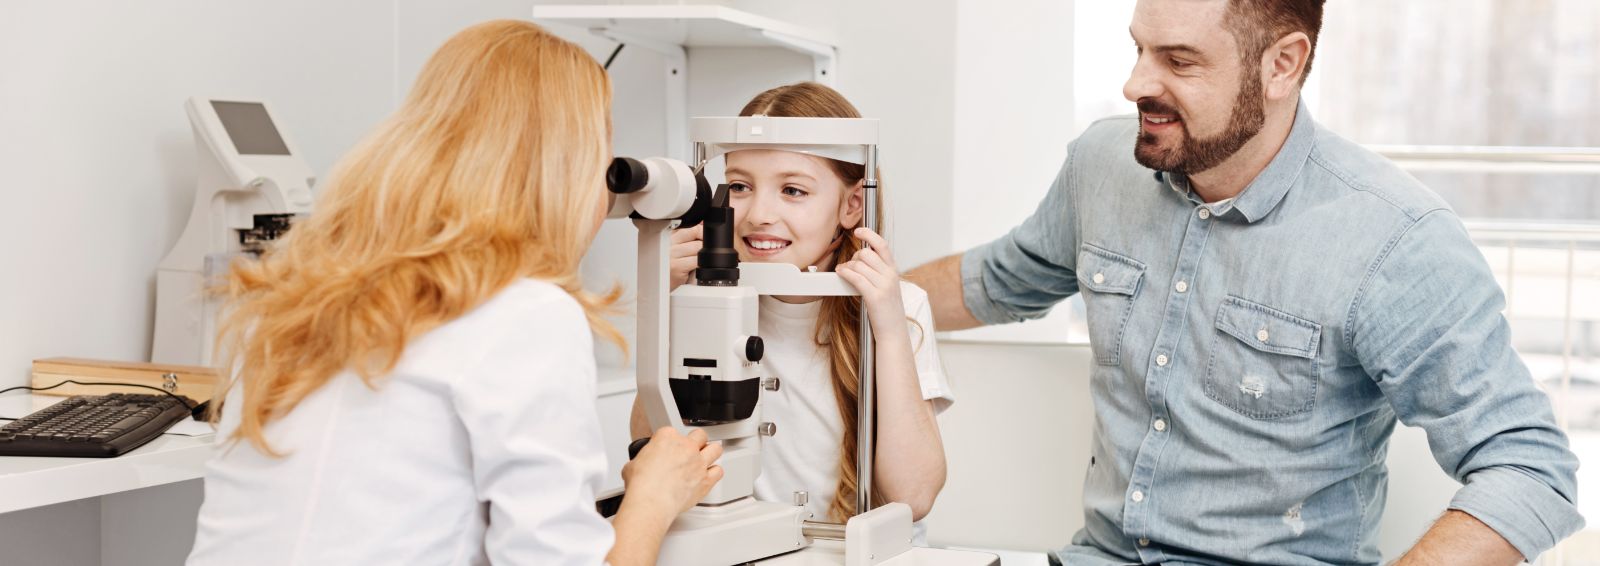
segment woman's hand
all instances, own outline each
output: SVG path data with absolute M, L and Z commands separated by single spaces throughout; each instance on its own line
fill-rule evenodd
M 853 235 L 864 242 L 865 247 L 855 253 L 851 260 L 836 267 L 835 271 L 861 293 L 874 333 L 880 335 L 896 335 L 907 332 L 905 309 L 901 296 L 900 277 L 887 243 L 882 237 L 871 230 L 863 227 L 855 229 Z
M 702 225 L 696 225 L 696 227 L 676 230 L 671 234 L 669 291 L 674 290 L 679 286 L 687 283 L 697 264 L 697 254 L 703 248 L 702 233 Z
M 638 503 L 655 512 L 663 512 L 669 519 L 698 503 L 723 475 L 723 469 L 714 463 L 722 455 L 723 449 L 720 443 L 708 444 L 706 432 L 697 428 L 686 435 L 680 434 L 672 427 L 663 427 L 657 431 L 637 456 L 623 467 L 622 476 L 627 490 L 622 504 Z
M 648 566 L 656 564 L 658 552 L 664 537 L 677 515 L 699 502 L 723 475 L 723 469 L 713 463 L 722 455 L 722 444 L 708 444 L 706 433 L 698 428 L 685 437 L 669 427 L 663 427 L 655 433 L 637 456 L 623 467 L 622 475 L 626 488 L 622 504 L 612 522 L 616 535 L 615 543 L 608 555 L 607 563 L 613 566 Z

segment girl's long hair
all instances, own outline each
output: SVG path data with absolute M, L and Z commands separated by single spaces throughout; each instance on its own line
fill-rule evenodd
M 312 214 L 258 261 L 237 263 L 216 291 L 229 303 L 218 344 L 234 377 L 223 387 L 243 386 L 240 424 L 229 440 L 247 440 L 264 453 L 279 456 L 266 441 L 263 427 L 285 415 L 341 371 L 351 370 L 370 387 L 394 368 L 411 339 L 467 313 L 519 278 L 535 278 L 559 285 L 582 305 L 593 331 L 620 344 L 621 336 L 602 318 L 617 298 L 616 290 L 602 297 L 584 291 L 577 270 L 605 207 L 603 174 L 609 159 L 611 86 L 602 68 L 583 50 L 528 22 L 501 20 L 471 26 L 449 39 L 428 61 L 403 105 L 337 164 Z
M 859 480 L 857 476 L 857 433 L 859 429 L 858 401 L 860 397 L 858 372 L 861 313 L 861 299 L 857 296 L 823 298 L 815 332 L 816 344 L 828 348 L 833 388 L 843 424 L 843 437 L 840 444 L 839 481 L 828 513 L 832 520 L 842 523 L 855 514 Z M 813 82 L 804 82 L 770 89 L 756 96 L 741 111 L 740 116 L 860 118 L 860 113 L 848 100 L 832 88 Z M 828 159 L 829 168 L 845 183 L 847 199 L 851 190 L 864 179 L 865 169 L 863 165 Z M 864 244 L 849 231 L 841 229 L 840 241 L 832 257 L 835 266 L 850 260 Z M 878 218 L 883 219 L 881 198 L 877 207 Z M 875 490 L 874 506 L 883 503 Z

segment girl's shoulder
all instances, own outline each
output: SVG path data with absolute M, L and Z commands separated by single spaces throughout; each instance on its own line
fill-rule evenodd
M 929 297 L 926 291 L 919 286 L 903 279 L 900 282 L 901 296 L 905 311 L 909 316 L 913 316 L 920 312 L 928 309 L 929 302 Z

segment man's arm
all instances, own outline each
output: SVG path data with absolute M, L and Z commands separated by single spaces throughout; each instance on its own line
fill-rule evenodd
M 1010 232 L 988 243 L 920 266 L 903 275 L 904 279 L 922 287 L 928 294 L 937 330 L 956 330 L 1035 319 L 1046 315 L 1054 305 L 1078 292 L 1075 270 L 1078 242 L 1073 177 L 1074 153 L 1070 151 L 1049 190 L 1032 215 Z
M 965 304 L 960 271 L 963 254 L 959 253 L 944 257 L 914 269 L 904 275 L 904 279 L 923 288 L 928 294 L 936 328 L 940 330 L 962 330 L 984 325 L 972 313 Z
M 1444 471 L 1463 484 L 1449 503 L 1450 513 L 1433 526 L 1406 559 L 1418 564 L 1486 565 L 1515 563 L 1503 555 L 1503 544 L 1530 561 L 1582 527 L 1584 520 L 1575 507 L 1577 458 L 1569 449 L 1566 435 L 1556 426 L 1549 398 L 1537 388 L 1510 342 L 1510 328 L 1502 313 L 1505 299 L 1485 260 L 1458 219 L 1446 209 L 1423 214 L 1396 237 L 1390 250 L 1372 264 L 1352 304 L 1344 340 L 1384 395 L 1400 422 L 1425 429 L 1434 458 Z
M 1453 509 L 1446 512 L 1407 553 L 1395 562 L 1393 566 L 1451 566 L 1470 563 L 1463 561 L 1463 557 L 1471 557 L 1471 564 L 1512 566 L 1521 562 L 1524 557 L 1514 546 L 1497 532 L 1468 513 Z

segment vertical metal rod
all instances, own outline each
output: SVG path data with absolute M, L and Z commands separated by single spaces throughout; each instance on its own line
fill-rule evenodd
M 875 451 L 875 352 L 873 336 L 865 302 L 862 300 L 860 318 L 859 390 L 857 432 L 857 515 L 871 510 L 873 487 L 873 467 Z M 878 190 L 877 145 L 866 146 L 865 175 L 863 185 L 864 226 L 876 233 L 879 229 L 879 220 L 877 212 Z
M 637 323 L 636 328 L 636 380 L 639 396 L 652 429 L 670 425 L 685 433 L 689 430 L 681 426 L 681 418 L 672 399 L 668 394 L 669 352 L 669 329 L 665 326 L 669 319 L 670 306 L 669 283 L 670 249 L 670 233 L 678 221 L 637 219 L 633 223 L 638 228 L 637 243 L 638 258 L 636 300 Z

